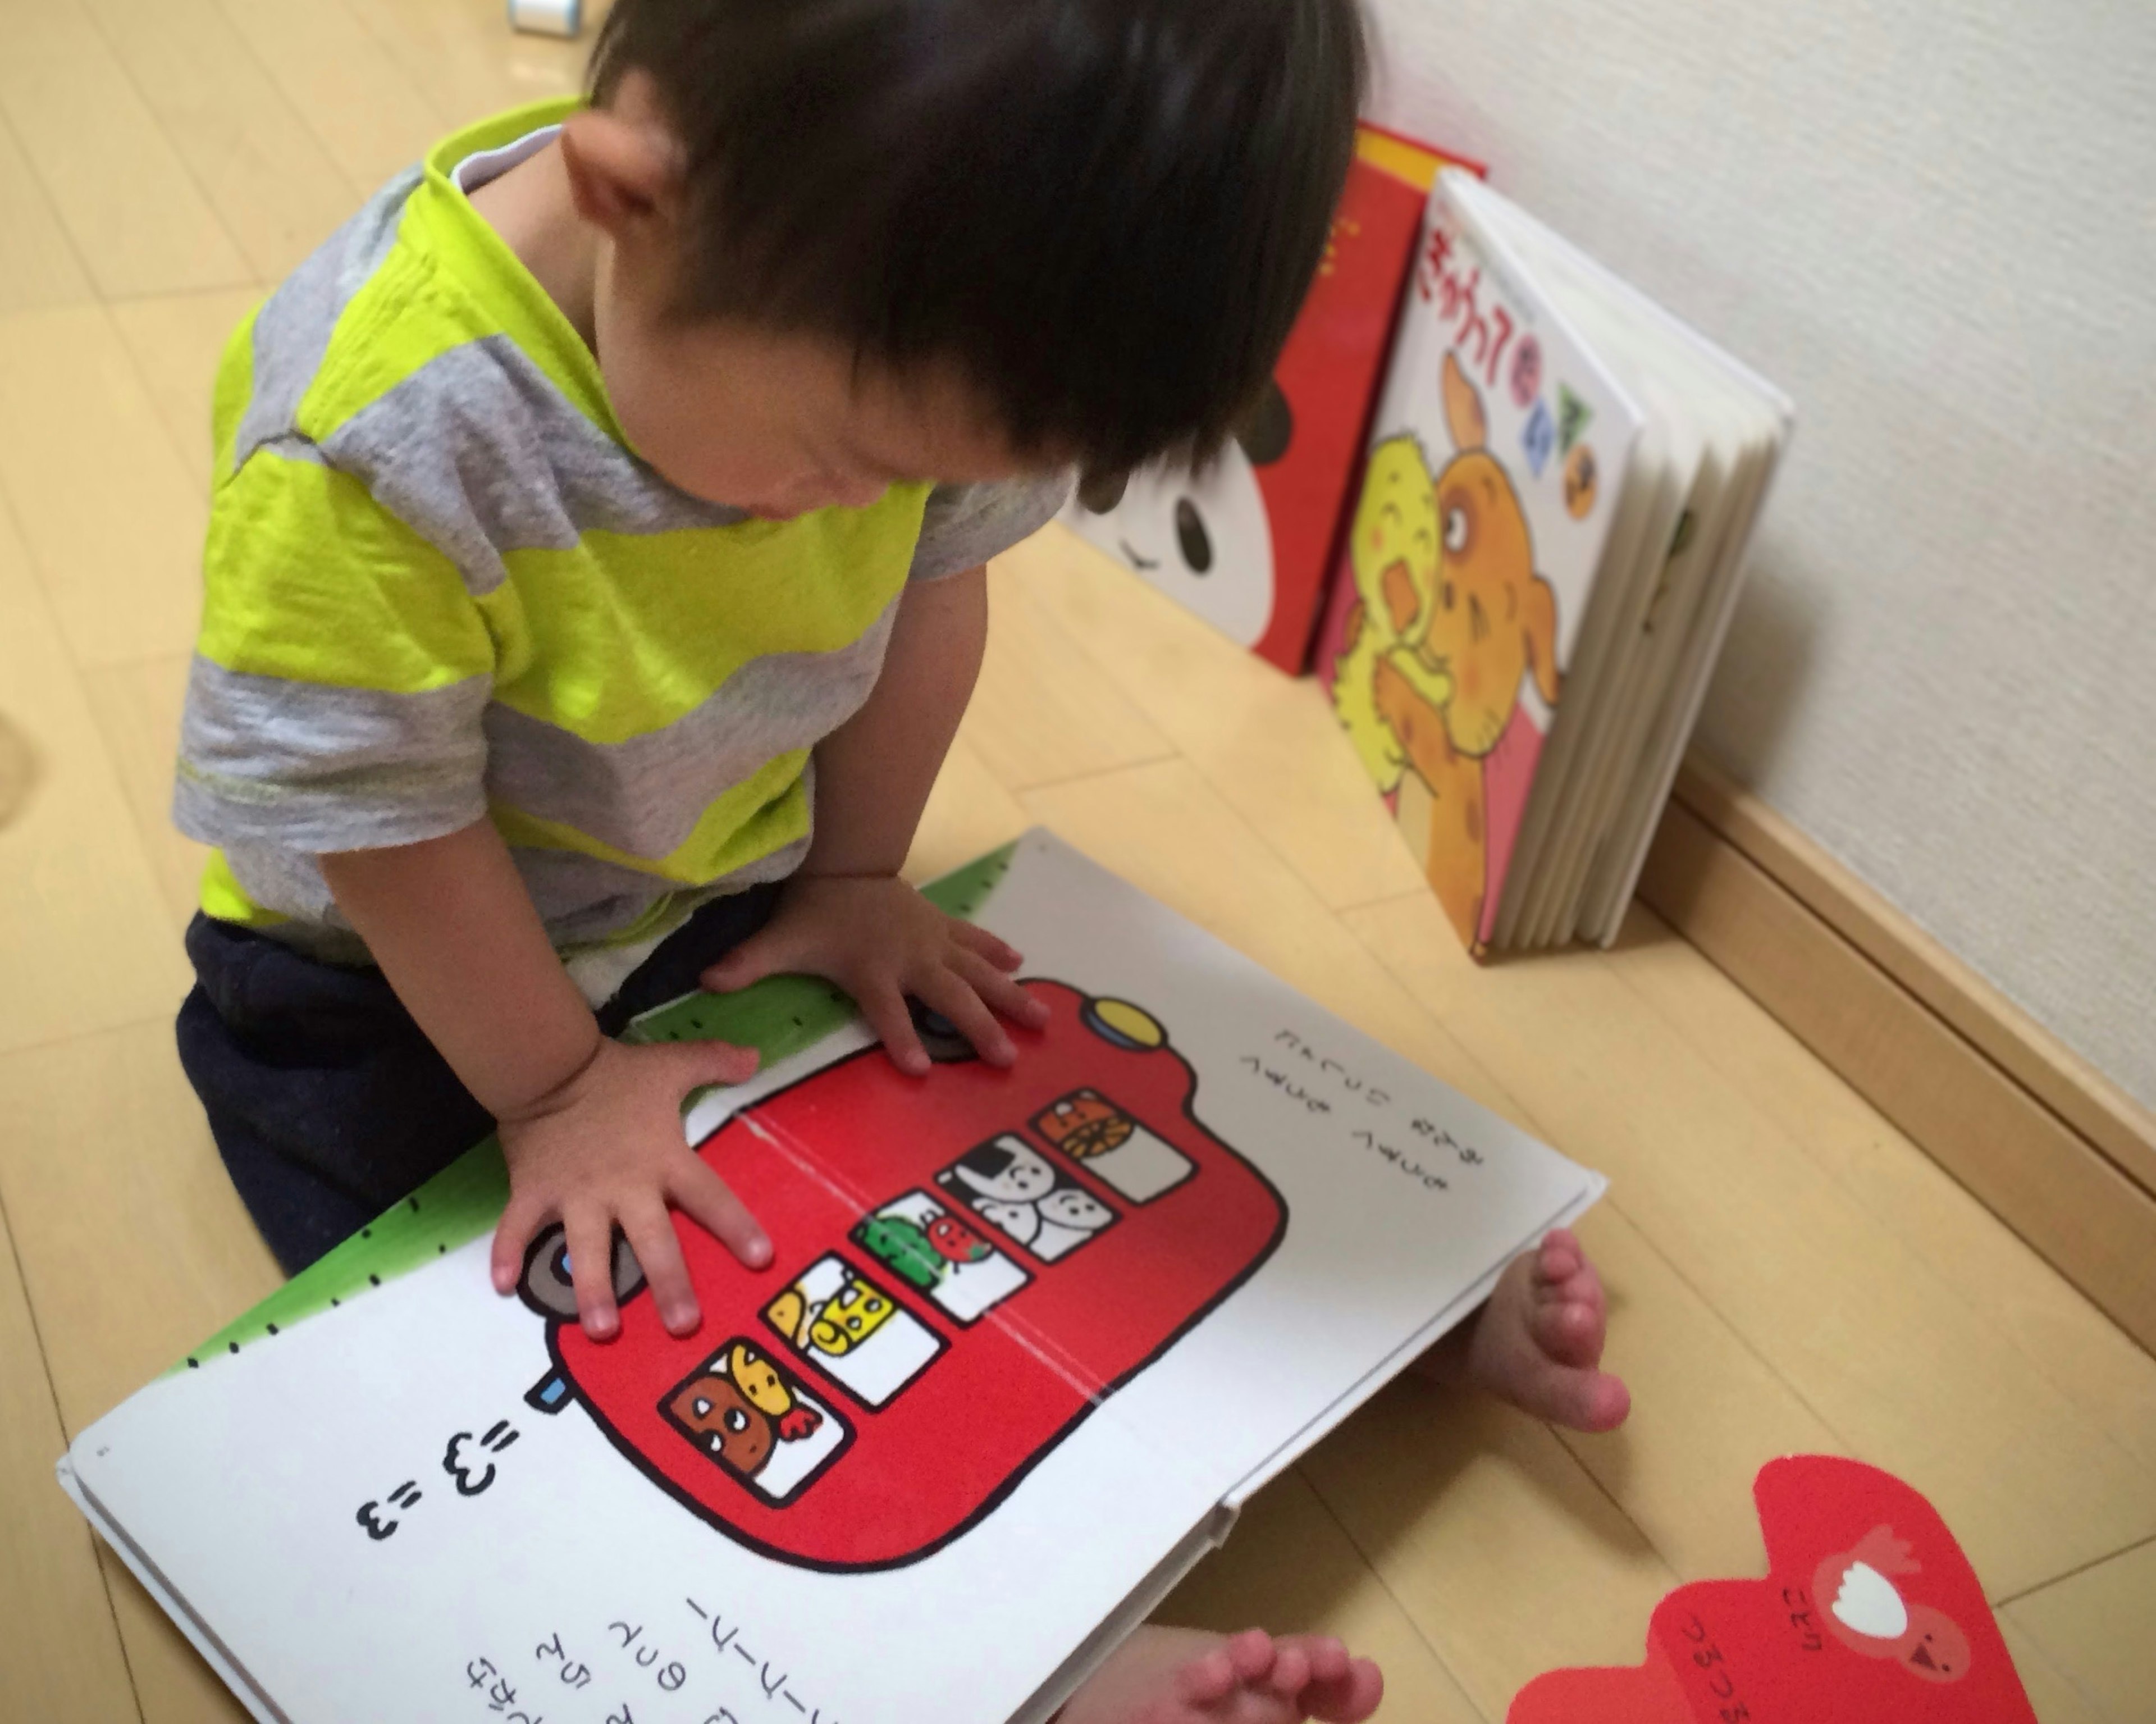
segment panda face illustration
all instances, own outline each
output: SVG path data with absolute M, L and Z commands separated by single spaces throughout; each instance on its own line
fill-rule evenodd
M 1194 468 L 1185 463 L 1158 462 L 1131 474 L 1118 503 L 1102 512 L 1073 500 L 1065 518 L 1084 536 L 1245 648 L 1255 646 L 1267 631 L 1275 600 L 1274 551 L 1270 524 L 1256 468 L 1285 454 L 1289 435 L 1289 413 L 1275 385 L 1250 425 L 1211 461 Z

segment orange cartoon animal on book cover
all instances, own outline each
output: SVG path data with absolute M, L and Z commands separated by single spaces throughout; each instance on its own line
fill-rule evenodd
M 1614 934 L 1727 624 L 1748 539 L 1791 416 L 1780 394 L 1471 177 L 1446 171 L 1434 190 L 1372 435 L 1362 489 L 1342 543 L 1316 659 L 1337 714 L 1461 939 L 1473 953 Z

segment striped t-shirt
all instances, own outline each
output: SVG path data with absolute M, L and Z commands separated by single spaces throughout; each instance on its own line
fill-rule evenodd
M 894 486 L 876 503 L 771 522 L 690 497 L 661 478 L 627 447 L 590 350 L 452 178 L 460 164 L 514 145 L 567 111 L 562 101 L 513 112 L 451 137 L 381 192 L 270 297 L 228 345 L 214 391 L 215 471 L 203 615 L 183 721 L 174 816 L 184 831 L 217 847 L 203 879 L 206 912 L 279 934 L 325 958 L 361 962 L 365 951 L 336 910 L 316 859 L 323 853 L 418 842 L 491 817 L 558 948 L 646 939 L 706 897 L 789 873 L 807 851 L 811 822 L 810 750 L 867 699 L 906 584 L 973 567 L 1040 527 L 1060 503 L 1061 481 L 961 486 Z

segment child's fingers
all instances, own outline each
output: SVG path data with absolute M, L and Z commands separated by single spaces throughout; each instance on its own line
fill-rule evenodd
M 1012 1021 L 1033 1028 L 1045 1027 L 1051 1013 L 1045 1002 L 1034 998 L 1008 975 L 984 958 L 969 951 L 961 950 L 952 955 L 950 967 L 991 1010 Z
M 701 1321 L 699 1306 L 670 1216 L 664 1202 L 652 1197 L 624 1203 L 621 1219 L 624 1230 L 641 1267 L 660 1320 L 670 1334 L 679 1336 L 691 1333 Z
M 996 935 L 974 924 L 953 919 L 953 936 L 959 944 L 984 958 L 998 970 L 1006 972 L 1014 971 L 1024 964 L 1023 955 Z
M 761 1061 L 757 1049 L 715 1041 L 693 1041 L 657 1044 L 682 1067 L 682 1092 L 711 1084 L 737 1084 L 753 1076 Z
M 801 939 L 783 928 L 767 927 L 750 937 L 700 974 L 700 986 L 709 991 L 730 992 L 743 989 L 769 975 L 802 969 L 806 954 Z
M 1048 1023 L 1048 1003 L 1034 998 L 989 961 L 972 951 L 953 951 L 947 962 L 949 970 L 978 997 L 989 1011 L 1031 1029 L 1044 1029 Z
M 921 981 L 916 991 L 923 1002 L 947 1019 L 988 1063 L 999 1067 L 1014 1064 L 1017 1052 L 1006 1032 L 973 986 L 954 969 L 947 966 Z
M 667 1194 L 674 1204 L 721 1242 L 748 1269 L 761 1269 L 772 1261 L 773 1249 L 769 1238 L 753 1216 L 711 1169 L 698 1157 L 685 1152 L 668 1183 Z
M 926 1075 L 932 1063 L 918 1037 L 903 996 L 894 987 L 887 986 L 875 990 L 860 991 L 855 996 L 863 1016 L 899 1069 L 912 1076 Z
M 619 1330 L 619 1314 L 612 1288 L 612 1221 L 606 1210 L 585 1204 L 566 1209 L 563 1220 L 579 1320 L 586 1335 L 596 1342 L 610 1340 Z
M 516 1289 L 522 1270 L 524 1259 L 534 1235 L 548 1217 L 547 1207 L 543 1202 L 513 1192 L 500 1218 L 492 1243 L 490 1274 L 496 1292 L 507 1295 Z

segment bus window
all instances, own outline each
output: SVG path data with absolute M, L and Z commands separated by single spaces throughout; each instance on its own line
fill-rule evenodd
M 1085 1166 L 1086 1171 L 1134 1203 L 1145 1204 L 1177 1186 L 1196 1172 L 1194 1164 L 1126 1111 L 1091 1088 L 1081 1088 L 1062 1098 L 1034 1119 L 1032 1127 L 1049 1145 Z
M 882 1207 L 862 1222 L 852 1235 L 854 1242 L 908 1285 L 927 1294 L 947 1316 L 966 1326 L 1028 1284 L 1031 1275 L 963 1220 L 924 1191 L 914 1191 Z
M 660 1413 L 686 1438 L 721 1467 L 775 1505 L 788 1502 L 823 1472 L 850 1443 L 852 1433 L 845 1423 L 746 1338 L 731 1340 L 661 1402 Z
M 935 1358 L 946 1344 L 940 1337 L 841 1258 L 833 1254 L 821 1257 L 764 1310 L 764 1320 L 825 1377 L 840 1385 L 871 1409 L 882 1407 Z
M 1116 1222 L 1115 1212 L 1014 1135 L 1006 1133 L 976 1147 L 936 1176 L 942 1189 L 1044 1263 L 1053 1262 L 1093 1240 Z

